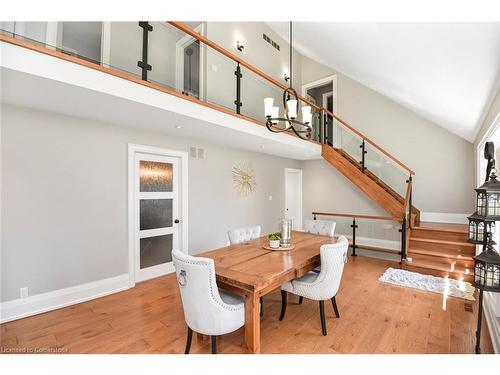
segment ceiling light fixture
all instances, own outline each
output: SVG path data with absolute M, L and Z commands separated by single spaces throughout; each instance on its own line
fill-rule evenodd
M 302 122 L 298 121 L 297 117 L 299 110 L 299 100 L 298 95 L 292 84 L 292 58 L 293 54 L 292 39 L 292 22 L 290 22 L 290 46 L 289 87 L 284 90 L 283 95 L 284 117 L 279 117 L 279 107 L 273 106 L 274 102 L 274 98 L 269 97 L 264 99 L 264 103 L 266 120 L 266 127 L 272 132 L 279 133 L 277 132 L 293 131 L 296 135 L 302 139 L 310 139 L 312 129 L 310 124 L 312 119 L 311 106 L 302 106 Z M 284 123 L 284 127 L 278 125 L 280 122 Z

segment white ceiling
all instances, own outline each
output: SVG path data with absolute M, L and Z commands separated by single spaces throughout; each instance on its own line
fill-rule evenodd
M 493 98 L 500 86 L 500 23 L 350 23 L 294 22 L 294 47 L 304 55 L 322 63 L 386 96 L 440 126 L 470 141 L 474 140 L 483 118 Z M 288 41 L 288 22 L 269 22 L 268 25 Z

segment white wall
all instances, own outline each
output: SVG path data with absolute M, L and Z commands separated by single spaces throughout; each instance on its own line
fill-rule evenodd
M 473 187 L 473 144 L 428 121 L 384 96 L 349 78 L 303 56 L 302 61 L 302 76 L 304 84 L 332 74 L 338 74 L 338 95 L 337 99 L 338 115 L 401 161 L 415 170 L 413 203 L 420 211 L 451 213 L 472 213 L 474 200 Z M 361 213 L 374 203 L 361 194 L 358 199 L 351 201 L 351 209 Z M 344 177 L 337 172 L 328 179 L 330 186 L 342 185 Z M 322 176 L 329 167 L 325 164 L 321 167 L 316 166 L 311 169 Z M 341 207 L 344 203 L 339 194 L 333 194 L 334 206 Z M 401 169 L 391 168 L 400 171 L 399 182 L 408 176 Z M 316 162 L 306 162 L 302 164 L 305 169 Z M 373 152 L 366 156 L 369 160 Z
M 287 42 L 277 35 L 264 22 L 208 22 L 206 30 L 207 37 L 231 52 L 241 57 L 275 79 L 287 85 L 289 84 L 284 80 L 284 72 L 289 72 L 289 48 Z M 207 48 L 207 63 L 206 84 L 207 100 L 234 109 L 234 103 L 236 90 L 235 75 L 236 64 L 231 60 L 217 52 Z M 242 106 L 241 113 L 258 119 L 264 119 L 264 110 L 263 99 L 270 96 L 275 98 L 275 105 L 282 108 L 282 90 L 248 70 L 242 67 L 241 96 Z M 299 88 L 301 80 L 301 55 L 294 51 L 293 70 L 294 87 Z M 262 38 L 263 32 L 280 45 L 279 51 Z M 236 49 L 237 41 L 244 41 L 244 50 L 240 52 Z
M 192 254 L 227 245 L 227 229 L 261 223 L 264 233 L 276 230 L 284 209 L 284 167 L 299 167 L 297 161 L 207 144 L 191 139 L 173 137 L 158 133 L 132 129 L 18 107 L 2 105 L 1 147 L 2 173 L 2 301 L 19 298 L 19 288 L 28 286 L 31 295 L 68 287 L 127 273 L 128 269 L 127 236 L 127 143 L 135 143 L 188 151 L 190 146 L 203 147 L 206 153 L 206 160 L 189 158 L 189 247 Z M 237 198 L 232 186 L 231 170 L 234 164 L 251 161 L 256 172 L 257 192 L 246 198 Z M 274 200 L 267 200 L 270 194 Z

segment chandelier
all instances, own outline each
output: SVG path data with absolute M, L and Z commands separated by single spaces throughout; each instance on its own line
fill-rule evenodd
M 289 58 L 290 60 L 289 67 L 290 71 L 289 76 L 289 87 L 284 90 L 283 97 L 284 117 L 280 117 L 279 112 L 279 107 L 274 106 L 274 98 L 269 97 L 264 99 L 264 105 L 266 120 L 266 126 L 271 132 L 280 133 L 278 132 L 292 131 L 299 137 L 306 140 L 310 138 L 312 129 L 310 124 L 312 119 L 311 106 L 301 106 L 302 118 L 302 122 L 297 119 L 297 117 L 299 110 L 299 100 L 298 95 L 292 84 L 292 56 L 293 52 L 292 43 L 292 22 L 290 22 L 290 54 Z

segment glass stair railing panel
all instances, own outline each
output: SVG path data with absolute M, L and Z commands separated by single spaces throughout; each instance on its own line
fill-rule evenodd
M 349 129 L 340 125 L 336 120 L 333 120 L 331 130 L 327 130 L 326 132 L 328 139 L 328 144 L 330 144 L 330 137 L 333 137 L 337 136 L 337 139 L 332 139 L 331 142 L 334 146 L 346 153 L 354 161 L 360 163 L 362 159 L 361 146 L 363 139 L 358 135 L 353 132 Z M 336 123 L 337 127 L 333 124 Z
M 401 233 L 398 231 L 402 228 L 399 222 L 362 219 L 356 219 L 356 241 L 357 245 L 366 245 L 398 251 L 401 249 Z M 343 235 L 351 239 L 353 233 L 352 226 L 353 222 L 352 218 L 344 217 L 335 217 L 334 219 L 330 219 L 336 222 L 335 233 L 336 236 Z
M 401 197 L 405 199 L 407 187 L 407 181 L 409 177 L 409 173 L 397 164 L 391 159 L 369 143 L 365 142 L 365 168 L 386 185 L 399 195 Z

